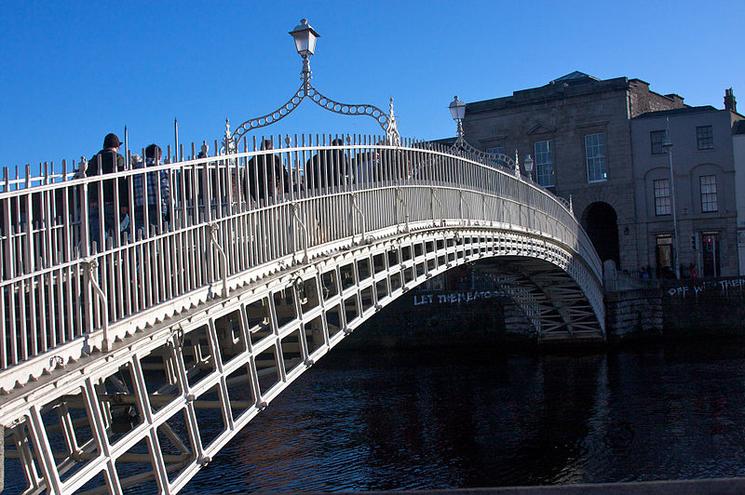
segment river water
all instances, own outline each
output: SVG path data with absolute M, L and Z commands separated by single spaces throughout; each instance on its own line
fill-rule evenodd
M 745 475 L 745 342 L 729 341 L 649 346 L 643 348 L 592 354 L 511 354 L 492 349 L 449 349 L 358 352 L 337 348 L 311 368 L 263 411 L 205 468 L 187 486 L 183 493 L 274 492 L 446 488 L 696 478 Z

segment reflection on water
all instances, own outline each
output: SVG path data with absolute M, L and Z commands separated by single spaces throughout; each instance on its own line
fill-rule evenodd
M 183 491 L 190 494 L 263 491 L 407 489 L 493 486 L 713 477 L 745 474 L 745 344 L 731 341 L 702 346 L 681 345 L 595 355 L 507 355 L 492 351 L 384 351 L 366 354 L 336 350 L 315 365 L 256 418 Z

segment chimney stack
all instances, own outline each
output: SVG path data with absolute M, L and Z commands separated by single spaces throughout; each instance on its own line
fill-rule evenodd
M 724 102 L 724 106 L 725 110 L 728 110 L 732 112 L 737 112 L 736 104 L 736 100 L 731 87 L 725 90 Z

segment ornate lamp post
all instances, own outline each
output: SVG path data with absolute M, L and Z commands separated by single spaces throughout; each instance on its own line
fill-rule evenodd
M 237 149 L 236 145 L 249 131 L 268 126 L 284 118 L 297 108 L 304 99 L 308 98 L 316 104 L 327 110 L 344 115 L 365 116 L 373 118 L 384 131 L 388 142 L 395 145 L 400 144 L 400 138 L 397 127 L 393 106 L 393 97 L 390 98 L 389 110 L 388 115 L 375 105 L 342 103 L 331 99 L 320 93 L 311 83 L 310 57 L 314 55 L 319 34 L 305 19 L 301 19 L 299 24 L 289 33 L 293 38 L 296 50 L 303 60 L 303 65 L 301 73 L 302 84 L 289 101 L 273 111 L 264 115 L 246 120 L 230 132 L 230 122 L 226 119 L 224 147 L 228 152 Z
M 317 38 L 321 37 L 308 23 L 307 19 L 303 18 L 300 22 L 289 34 L 293 37 L 298 54 L 304 59 L 308 58 L 314 54 Z
M 457 126 L 457 141 L 464 141 L 464 133 L 462 124 L 463 118 L 464 120 L 466 106 L 464 102 L 458 98 L 457 94 L 451 103 L 450 102 L 449 108 L 452 118 L 456 122 Z
M 672 149 L 673 145 L 670 138 L 669 119 L 667 121 L 666 137 L 662 147 L 667 151 L 670 180 L 671 204 L 672 216 L 674 232 L 674 251 L 673 255 L 674 271 L 677 279 L 680 280 L 679 249 L 679 241 L 675 194 L 673 165 L 672 156 Z
M 459 151 L 475 157 L 477 160 L 491 164 L 497 164 L 511 171 L 516 170 L 516 162 L 508 156 L 502 153 L 492 153 L 479 150 L 466 141 L 463 126 L 463 120 L 465 116 L 466 104 L 456 96 L 448 106 L 451 116 L 456 123 L 457 138 L 451 149 L 454 152 Z
M 534 161 L 530 154 L 528 154 L 524 162 L 524 167 L 529 179 L 532 180 L 532 173 L 534 166 Z
M 301 19 L 299 24 L 289 33 L 294 39 L 296 50 L 303 60 L 302 80 L 308 84 L 311 76 L 310 63 L 310 57 L 314 54 L 317 40 L 320 36 L 308 23 L 307 19 Z

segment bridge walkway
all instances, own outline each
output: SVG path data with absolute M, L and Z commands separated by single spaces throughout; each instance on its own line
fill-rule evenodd
M 604 314 L 599 259 L 567 204 L 515 173 L 410 140 L 395 147 L 360 138 L 339 146 L 305 145 L 296 139 L 284 148 L 218 155 L 94 177 L 46 176 L 40 184 L 12 182 L 7 177 L 0 198 L 3 254 L 0 317 L 3 321 L 0 424 L 5 425 L 10 457 L 20 459 L 27 492 L 66 493 L 98 486 L 117 494 L 128 486 L 151 482 L 167 493 L 176 493 L 232 437 L 306 369 L 378 311 L 409 289 L 455 266 L 491 257 L 504 260 L 517 298 L 535 327 L 536 338 L 604 338 Z M 106 232 L 106 181 L 116 181 L 112 192 L 130 190 L 154 173 L 167 178 L 171 190 L 166 206 L 160 197 L 144 229 L 133 214 L 129 228 L 121 229 L 122 203 L 115 201 L 114 229 L 101 250 L 92 237 L 92 220 Z M 257 165 L 274 189 L 258 187 L 259 174 L 245 173 Z M 288 175 L 271 166 L 276 154 Z M 131 195 L 128 211 L 137 211 Z

